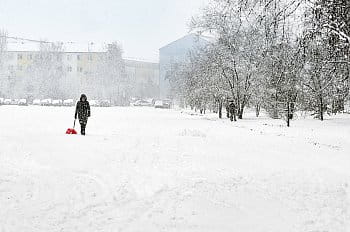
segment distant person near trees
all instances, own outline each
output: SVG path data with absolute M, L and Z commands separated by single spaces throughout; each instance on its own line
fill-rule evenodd
M 79 101 L 77 103 L 75 113 L 75 120 L 78 117 L 81 128 L 81 135 L 85 135 L 86 126 L 88 121 L 88 119 L 91 115 L 90 106 L 88 101 L 87 100 L 87 96 L 84 94 L 82 94 Z
M 236 106 L 234 102 L 234 100 L 230 99 L 229 102 L 228 106 L 229 110 L 230 120 L 233 121 L 237 121 L 236 116 Z

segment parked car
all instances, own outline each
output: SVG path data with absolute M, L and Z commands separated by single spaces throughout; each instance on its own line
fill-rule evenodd
M 102 107 L 110 107 L 111 106 L 111 102 L 108 100 L 102 100 L 99 105 Z
M 157 108 L 163 108 L 163 101 L 159 100 L 158 100 L 156 101 L 155 102 L 154 107 Z
M 11 103 L 11 105 L 19 105 L 19 103 L 20 99 L 13 99 Z
M 27 105 L 27 100 L 25 99 L 21 99 L 18 101 L 18 105 L 21 106 L 27 106 L 28 104 Z
M 165 99 L 164 101 L 163 99 L 163 104 L 164 108 L 169 109 L 170 109 L 172 104 L 171 100 L 167 99 Z
M 32 104 L 35 105 L 41 105 L 41 100 L 39 99 L 34 99 Z
M 12 103 L 12 99 L 4 99 L 3 104 L 6 105 L 11 105 Z
M 74 100 L 72 99 L 67 99 L 63 101 L 63 105 L 66 106 L 74 106 Z
M 154 106 L 155 102 L 155 99 L 151 98 L 147 98 L 149 99 L 144 99 L 148 102 L 150 102 L 148 103 L 152 106 Z
M 137 106 L 152 106 L 152 103 L 148 102 L 150 101 L 143 100 L 139 100 L 137 101 L 132 105 Z
M 52 101 L 52 105 L 55 106 L 62 106 L 63 105 L 63 101 L 59 99 L 56 99 Z
M 44 106 L 51 106 L 52 104 L 52 99 L 44 99 L 42 100 L 41 101 L 41 105 Z
M 134 97 L 130 99 L 131 106 L 132 104 L 133 106 L 133 102 L 134 103 L 140 99 Z
M 157 100 L 155 103 L 155 108 L 168 109 L 170 109 L 171 105 L 171 101 L 169 100 Z
M 100 102 L 97 100 L 91 100 L 89 101 L 90 105 L 91 106 L 96 107 L 100 106 Z

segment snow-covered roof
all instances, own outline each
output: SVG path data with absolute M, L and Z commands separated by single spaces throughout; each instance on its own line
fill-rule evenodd
M 39 51 L 40 43 L 34 42 L 10 40 L 8 40 L 7 43 L 7 51 L 21 51 L 26 52 L 35 51 Z
M 106 52 L 108 47 L 108 43 L 92 43 L 94 42 L 87 43 L 65 42 L 58 42 L 56 43 L 61 43 L 63 48 L 64 52 L 81 53 L 88 52 Z M 15 39 L 8 39 L 7 44 L 7 51 L 33 52 L 41 50 L 40 49 L 40 44 L 43 43 L 48 43 L 44 41 L 31 41 Z
M 160 63 L 145 61 L 136 60 L 125 58 L 124 57 L 124 61 L 127 67 L 128 66 L 132 66 L 139 65 L 151 67 L 158 68 L 159 64 Z
M 157 64 L 158 66 L 159 62 L 152 60 L 145 59 L 141 58 L 131 57 L 123 57 L 123 59 L 127 62 L 133 62 L 144 63 L 148 63 Z
M 108 48 L 108 44 L 106 43 L 92 43 L 94 42 L 86 43 L 81 43 L 69 42 L 65 42 L 67 43 L 63 43 L 63 48 L 65 52 L 79 53 L 82 52 L 106 52 Z
M 163 50 L 172 47 L 176 46 L 179 44 L 187 44 L 191 46 L 193 46 L 193 44 L 197 44 L 199 45 L 203 44 L 207 44 L 214 40 L 213 39 L 213 38 L 207 36 L 203 36 L 195 34 L 196 33 L 191 33 L 176 40 L 160 48 L 160 50 Z

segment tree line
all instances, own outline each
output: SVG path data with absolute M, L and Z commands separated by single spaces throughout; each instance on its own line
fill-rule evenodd
M 203 111 L 207 108 L 215 109 L 222 118 L 222 108 L 233 102 L 235 115 L 240 119 L 244 117 L 244 110 L 248 107 L 255 107 L 258 117 L 261 109 L 265 109 L 272 118 L 279 118 L 285 116 L 289 119 L 293 117 L 293 112 L 300 110 L 312 112 L 315 117 L 323 121 L 325 113 L 337 113 L 343 111 L 345 102 L 349 99 L 350 47 L 350 2 L 345 0 L 213 0 L 203 10 L 200 15 L 192 19 L 191 29 L 200 35 L 210 35 L 215 39 L 205 46 L 189 54 L 188 61 L 174 65 L 172 72 L 171 84 L 174 95 L 184 104 Z

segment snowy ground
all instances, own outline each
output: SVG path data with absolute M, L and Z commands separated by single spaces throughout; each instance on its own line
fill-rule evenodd
M 227 120 L 219 120 L 213 115 L 204 116 L 192 115 L 187 112 L 160 110 L 148 108 L 94 108 L 87 129 L 88 137 L 64 135 L 65 130 L 72 125 L 74 108 L 0 106 L 0 232 L 56 232 L 170 231 L 225 232 L 349 232 L 350 226 L 350 116 L 340 116 L 321 122 L 310 119 L 301 119 L 292 122 L 292 128 L 286 128 L 284 122 L 264 118 L 256 120 L 253 116 L 232 124 Z

